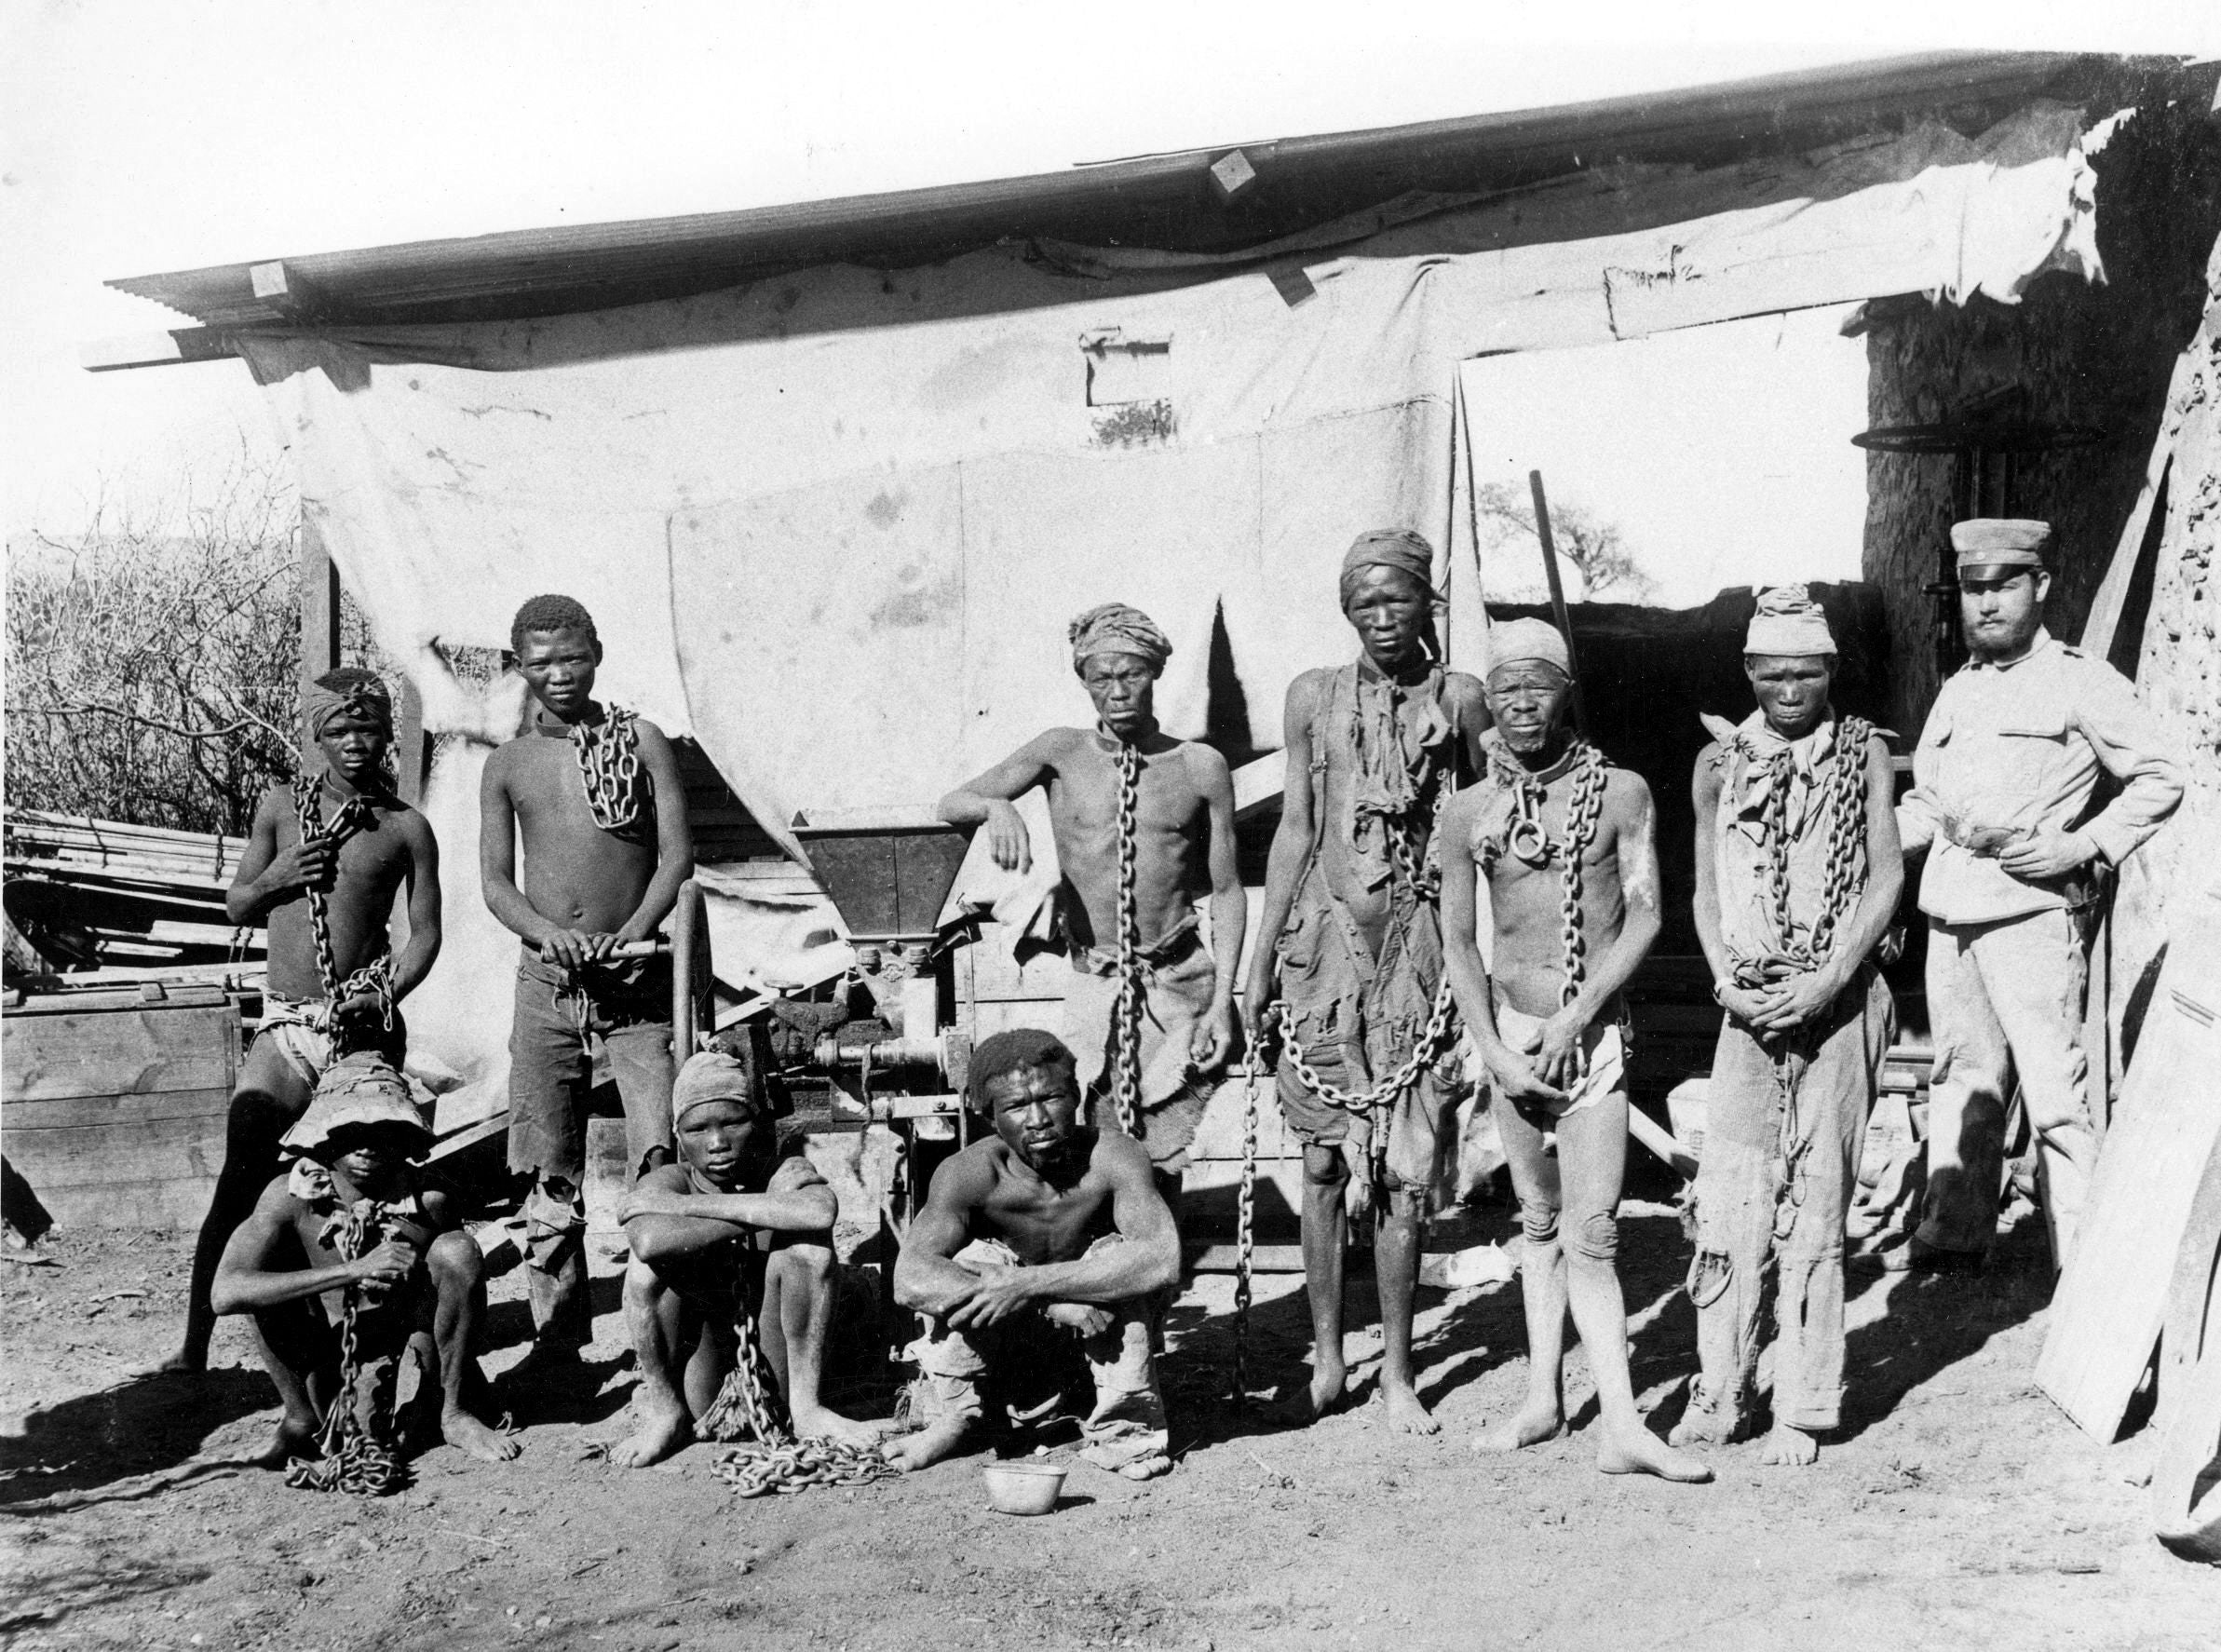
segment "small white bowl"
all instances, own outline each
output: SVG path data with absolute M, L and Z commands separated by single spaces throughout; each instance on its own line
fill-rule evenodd
M 990 1507 L 999 1512 L 1022 1516 L 1036 1516 L 1049 1513 L 1055 1508 L 1067 1469 L 1060 1465 L 1018 1461 L 992 1463 L 983 1469 Z

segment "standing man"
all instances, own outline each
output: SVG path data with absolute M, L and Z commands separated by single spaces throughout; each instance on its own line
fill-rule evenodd
M 1355 663 L 1306 671 L 1290 685 L 1284 713 L 1287 767 L 1281 819 L 1271 846 L 1262 927 L 1243 1007 L 1253 1041 L 1266 1035 L 1266 1007 L 1280 1003 L 1278 1093 L 1285 1119 L 1306 1144 L 1302 1242 L 1314 1333 L 1313 1376 L 1293 1415 L 1307 1422 L 1341 1397 L 1347 1375 L 1342 1343 L 1344 1267 L 1348 1219 L 1378 1211 L 1375 1254 L 1385 1342 L 1381 1383 L 1391 1429 L 1430 1434 L 1437 1427 L 1414 1388 L 1410 1347 L 1420 1219 L 1440 1166 L 1443 1120 L 1460 1077 L 1446 1026 L 1435 821 L 1445 798 L 1477 770 L 1489 712 L 1478 680 L 1442 669 L 1433 644 L 1431 549 L 1418 534 L 1396 529 L 1361 534 L 1344 559 L 1340 603 L 1362 646 Z
M 571 597 L 546 594 L 528 601 L 513 618 L 508 663 L 526 680 L 534 701 L 528 727 L 489 757 L 481 779 L 481 879 L 494 916 L 521 939 L 510 1049 L 508 1168 L 534 1180 L 526 1203 L 528 1279 L 535 1347 L 507 1376 L 515 1380 L 548 1360 L 572 1360 L 591 1335 L 584 1245 L 585 1121 L 593 1040 L 600 1038 L 625 1107 L 630 1179 L 671 1158 L 671 979 L 667 957 L 616 957 L 617 948 L 652 940 L 694 865 L 682 784 L 669 739 L 651 723 L 591 697 L 603 650 L 591 616 Z M 522 887 L 517 881 L 516 848 L 521 834 L 525 864 Z
M 1871 957 L 1891 922 L 1903 881 L 1890 759 L 1884 738 L 1861 718 L 1836 717 L 1828 698 L 1837 653 L 1823 614 L 1801 585 L 1764 592 L 1747 635 L 1743 667 L 1760 709 L 1737 727 L 1709 717 L 1715 740 L 1700 754 L 1694 779 L 1697 928 L 1725 1014 L 1713 1069 L 1703 1152 L 1696 1184 L 1697 1251 L 1687 1289 L 1698 1311 L 1701 1372 L 1673 1444 L 1728 1443 L 1745 1433 L 1757 1364 L 1762 1288 L 1769 1258 L 1777 1275 L 1771 1430 L 1762 1459 L 1798 1467 L 1817 1460 L 1816 1433 L 1837 1427 L 1844 1383 L 1844 1237 L 1866 1123 L 1893 1028 L 1893 1002 Z
M 395 796 L 385 762 L 393 736 L 391 696 L 374 672 L 345 667 L 318 678 L 304 694 L 304 722 L 320 760 L 315 770 L 263 794 L 225 906 L 234 925 L 267 925 L 267 976 L 262 1020 L 229 1104 L 225 1158 L 195 1252 L 183 1346 L 158 1370 L 194 1374 L 205 1370 L 215 1320 L 210 1292 L 227 1243 L 279 1169 L 280 1139 L 304 1114 L 325 1070 L 351 1051 L 373 1050 L 398 1070 L 407 1036 L 397 1005 L 428 974 L 441 945 L 441 912 L 436 840 L 426 818 Z M 388 923 L 397 895 L 406 888 L 409 938 L 398 954 L 389 952 Z
M 1629 1371 L 1625 1305 L 1615 1261 L 1627 1141 L 1625 984 L 1657 937 L 1660 922 L 1653 801 L 1641 777 L 1615 766 L 1564 726 L 1572 691 L 1568 647 L 1553 626 L 1526 618 L 1492 628 L 1487 694 L 1496 726 L 1485 741 L 1486 778 L 1454 800 L 1442 818 L 1442 914 L 1450 976 L 1468 1031 L 1492 1083 L 1496 1121 L 1521 1208 L 1525 1247 L 1519 1271 L 1530 1348 L 1529 1391 L 1521 1412 L 1472 1443 L 1477 1451 L 1516 1451 L 1556 1437 L 1564 1430 L 1563 1361 L 1567 1307 L 1588 1350 L 1601 1415 L 1596 1463 L 1603 1473 L 1646 1473 L 1686 1483 L 1711 1480 L 1711 1469 L 1653 1436 L 1636 1408 Z M 1479 943 L 1480 885 L 1486 880 L 1492 949 L 1484 962 Z
M 938 814 L 955 825 L 985 824 L 996 865 L 1022 873 L 1031 869 L 1029 833 L 1011 802 L 1036 785 L 1045 787 L 1062 877 L 1060 928 L 1075 969 L 1064 1002 L 1063 1033 L 1095 1125 L 1135 1135 L 1146 1149 L 1164 1198 L 1177 1209 L 1180 1180 L 1209 1095 L 1200 1081 L 1223 1068 L 1234 1045 L 1233 991 L 1248 913 L 1237 864 L 1232 782 L 1225 758 L 1210 747 L 1167 737 L 1155 721 L 1152 693 L 1172 646 L 1146 614 L 1114 603 L 1081 614 L 1068 628 L 1074 666 L 1098 713 L 1094 728 L 1053 727 L 939 803 Z M 1211 946 L 1205 947 L 1194 897 L 1209 890 Z M 1139 1085 L 1127 1096 L 1121 1069 L 1131 1048 Z
M 2051 638 L 2041 622 L 2051 580 L 2042 560 L 2052 531 L 2042 521 L 1973 519 L 1952 528 L 1970 663 L 1944 684 L 1930 712 L 1914 759 L 1915 786 L 1897 813 L 1905 854 L 1933 850 L 1921 885 L 1921 907 L 1930 918 L 1926 985 L 1935 1051 L 1929 1103 L 1928 1176 L 1921 1224 L 1903 1255 L 1916 1266 L 1977 1266 L 1995 1237 L 2006 1111 L 2015 1074 L 2039 1148 L 2058 1266 L 2068 1257 L 2097 1148 L 2087 1099 L 2088 1062 L 2081 1043 L 2090 923 L 2101 888 L 2095 866 L 2117 868 L 2179 805 L 2183 783 L 2160 729 L 2119 672 Z M 2102 808 L 2092 806 L 2101 771 L 2119 782 L 2119 792 Z

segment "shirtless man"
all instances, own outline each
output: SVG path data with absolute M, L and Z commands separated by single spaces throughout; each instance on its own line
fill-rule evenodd
M 1828 700 L 1837 653 L 1824 616 L 1801 585 L 1764 591 L 1748 631 L 1743 665 L 1760 709 L 1739 726 L 1706 717 L 1715 739 L 1699 755 L 1694 779 L 1697 928 L 1724 1014 L 1710 1086 L 1704 1149 L 1695 1186 L 1697 1236 L 1688 1293 L 1697 1308 L 1701 1373 L 1673 1444 L 1728 1443 L 1746 1432 L 1758 1360 L 1762 1286 L 1773 1272 L 1777 1328 L 1767 1464 L 1801 1467 L 1817 1460 L 1817 1434 L 1836 1428 L 1845 1381 L 1843 1239 L 1866 1125 L 1894 1025 L 1892 999 L 1871 958 L 1893 917 L 1903 882 L 1889 751 L 1880 734 L 1858 718 L 1837 719 Z
M 347 1410 L 367 1429 L 372 1453 L 390 1465 L 404 1441 L 392 1420 L 399 1365 L 407 1357 L 438 1373 L 439 1428 L 446 1442 L 489 1463 L 513 1459 L 521 1447 L 473 1415 L 472 1402 L 485 1388 L 472 1348 L 485 1308 L 481 1254 L 445 1194 L 427 1185 L 416 1164 L 431 1139 L 400 1074 L 372 1052 L 347 1057 L 325 1070 L 308 1110 L 283 1138 L 291 1169 L 268 1183 L 251 1214 L 229 1239 L 211 1292 L 218 1314 L 251 1314 L 264 1363 L 285 1408 L 270 1460 L 313 1456 Z M 341 1318 L 353 1298 L 359 1377 L 353 1393 L 341 1392 Z M 339 1249 L 351 1213 L 368 1208 L 374 1229 L 351 1259 Z
M 1153 691 L 1172 646 L 1140 610 L 1112 603 L 1079 615 L 1068 628 L 1075 669 L 1096 708 L 1095 728 L 1053 727 L 940 803 L 940 818 L 960 826 L 984 822 L 996 865 L 1023 874 L 1032 866 L 1028 829 L 1010 802 L 1037 785 L 1045 788 L 1059 860 L 1062 931 L 1075 970 L 1064 1001 L 1063 1034 L 1096 1126 L 1139 1134 L 1169 1201 L 1177 1203 L 1181 1177 L 1209 1096 L 1200 1081 L 1222 1069 L 1234 1046 L 1233 992 L 1248 911 L 1236 860 L 1233 792 L 1229 769 L 1217 751 L 1162 734 L 1154 717 Z M 1137 1120 L 1130 1128 L 1117 1105 L 1121 1055 L 1118 814 L 1122 763 L 1135 765 L 1134 990 L 1139 995 Z M 1212 945 L 1205 949 L 1193 900 L 1208 887 Z
M 1302 1243 L 1314 1335 L 1312 1381 L 1292 1407 L 1293 1420 L 1311 1421 L 1340 1401 L 1347 1378 L 1342 1334 L 1344 1266 L 1348 1221 L 1377 1210 L 1375 1252 L 1384 1343 L 1381 1385 L 1391 1429 L 1418 1434 L 1437 1431 L 1413 1384 L 1411 1341 L 1420 1227 L 1446 1144 L 1442 1122 L 1462 1081 L 1450 1041 L 1422 1047 L 1442 982 L 1434 819 L 1445 797 L 1476 771 L 1488 711 L 1479 681 L 1442 668 L 1432 646 L 1431 549 L 1417 534 L 1389 530 L 1361 535 L 1344 559 L 1340 603 L 1362 647 L 1355 664 L 1305 671 L 1289 687 L 1284 716 L 1287 763 L 1282 815 L 1271 846 L 1261 933 L 1242 1010 L 1253 1041 L 1276 1035 L 1283 1047 L 1277 1089 L 1284 1118 L 1305 1144 Z M 1369 1109 L 1349 1111 L 1320 1095 L 1315 1080 L 1361 1095 L 1408 1073 L 1410 1080 Z M 1265 1009 L 1284 996 L 1283 1013 L 1267 1028 Z
M 529 685 L 534 705 L 528 728 L 488 758 L 481 780 L 481 873 L 484 897 L 494 916 L 524 942 L 518 968 L 510 1051 L 508 1167 L 534 1181 L 526 1204 L 528 1282 L 535 1347 L 504 1380 L 525 1381 L 546 1361 L 572 1360 L 591 1336 L 584 1247 L 584 1144 L 592 1039 L 600 1038 L 624 1104 L 630 1178 L 670 1159 L 670 1105 L 673 1073 L 670 969 L 667 958 L 616 959 L 615 949 L 652 939 L 694 866 L 683 789 L 670 743 L 656 725 L 591 697 L 603 648 L 588 611 L 567 596 L 535 596 L 512 620 L 510 663 Z M 525 863 L 522 887 L 517 880 L 516 848 L 521 834 Z
M 754 1317 L 763 1352 L 797 1434 L 870 1445 L 883 1430 L 845 1417 L 823 1405 L 819 1394 L 833 1300 L 833 1230 L 838 1211 L 833 1191 L 798 1148 L 781 1155 L 760 1050 L 746 1061 L 716 1049 L 691 1056 L 674 1081 L 671 1107 L 678 1158 L 643 1174 L 620 1211 L 630 1252 L 624 1284 L 625 1313 L 639 1367 L 641 1427 L 609 1452 L 612 1462 L 635 1469 L 660 1461 L 687 1442 L 735 1366 L 741 1316 Z
M 157 1370 L 197 1374 L 206 1369 L 215 1317 L 210 1291 L 226 1243 L 279 1168 L 279 1139 L 307 1108 L 316 1082 L 333 1060 L 354 1049 L 373 1049 L 399 1067 L 406 1031 L 396 1007 L 428 973 L 440 948 L 441 918 L 437 845 L 427 820 L 394 795 L 385 765 L 392 737 L 391 701 L 384 684 L 370 671 L 349 667 L 320 677 L 304 695 L 304 720 L 320 758 L 320 773 L 293 786 L 269 788 L 260 802 L 225 907 L 234 925 L 267 925 L 267 975 L 262 1021 L 230 1102 L 224 1162 L 196 1247 L 183 1348 Z M 312 901 L 322 901 L 328 917 L 335 1002 L 328 993 L 312 922 Z M 388 917 L 405 887 L 409 938 L 398 955 L 388 952 Z M 302 835 L 302 795 L 308 794 L 317 828 Z
M 1649 1473 L 1682 1483 L 1709 1481 L 1710 1469 L 1651 1435 L 1636 1409 L 1629 1371 L 1624 1302 L 1616 1268 L 1617 1224 L 1627 1144 L 1623 987 L 1659 932 L 1659 884 L 1652 799 L 1640 777 L 1611 765 L 1564 727 L 1571 684 L 1568 649 L 1553 626 L 1521 619 L 1492 628 L 1487 694 L 1496 727 L 1487 741 L 1487 777 L 1452 801 L 1442 818 L 1442 914 L 1449 973 L 1465 1022 L 1492 1083 L 1494 1113 L 1522 1212 L 1526 1248 L 1520 1273 L 1530 1348 L 1528 1396 L 1517 1415 L 1474 1442 L 1475 1450 L 1513 1451 L 1556 1437 L 1564 1428 L 1562 1369 L 1567 1304 L 1590 1356 L 1602 1416 L 1596 1463 L 1605 1473 Z M 1480 878 L 1488 880 L 1493 950 L 1485 964 L 1476 940 Z M 1567 945 L 1568 912 L 1584 946 Z M 1556 1133 L 1554 1163 L 1544 1132 Z
M 887 1444 L 887 1456 L 910 1469 L 921 1469 L 964 1448 L 1002 1418 L 1010 1385 L 1041 1369 L 1045 1339 L 1076 1336 L 1094 1381 L 1094 1404 L 1082 1425 L 1084 1459 L 1131 1479 L 1144 1480 L 1170 1470 L 1165 1409 L 1157 1385 L 1148 1320 L 1151 1299 L 1177 1280 L 1180 1245 L 1170 1208 L 1158 1195 L 1145 1152 L 1129 1138 L 1083 1126 L 1073 1053 L 1050 1034 L 1022 1028 L 984 1039 L 974 1053 L 967 1102 L 990 1117 L 995 1131 L 942 1165 L 934 1175 L 928 1205 L 905 1234 L 894 1278 L 897 1301 L 930 1317 L 930 1327 L 905 1352 L 919 1368 L 924 1430 Z

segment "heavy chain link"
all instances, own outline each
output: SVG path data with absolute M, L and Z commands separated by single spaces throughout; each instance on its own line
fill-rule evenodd
M 1561 863 L 1561 938 L 1564 958 L 1561 1006 L 1571 1007 L 1585 984 L 1587 949 L 1583 901 L 1585 857 L 1599 826 L 1607 778 L 1605 760 L 1594 746 L 1577 738 L 1571 749 L 1573 789 L 1568 802 L 1564 838 L 1552 839 L 1541 826 L 1540 812 L 1549 786 L 1499 751 L 1491 749 L 1491 776 L 1512 793 L 1514 812 L 1509 838 L 1517 838 L 1524 829 L 1536 849 L 1512 852 L 1537 867 L 1558 858 Z
M 1855 716 L 1839 721 L 1834 755 L 1825 779 L 1824 806 L 1827 816 L 1827 846 L 1822 901 L 1812 927 L 1809 961 L 1815 968 L 1827 960 L 1837 926 L 1849 912 L 1862 887 L 1866 754 L 1874 731 L 1871 724 Z M 1777 931 L 1785 953 L 1793 934 L 1787 817 L 1792 754 L 1785 749 L 1772 761 L 1773 784 L 1761 817 L 1761 850 Z
M 900 1470 L 874 1449 L 833 1441 L 796 1439 L 774 1397 L 760 1344 L 755 1315 L 743 1305 L 738 1322 L 738 1346 L 734 1368 L 697 1427 L 702 1440 L 734 1441 L 744 1432 L 752 1438 L 713 1459 L 712 1470 L 746 1499 L 773 1494 L 796 1495 L 813 1485 L 860 1485 L 899 1475 Z
M 1250 1318 L 1252 1309 L 1254 1241 L 1254 1213 L 1259 1109 L 1257 1092 L 1261 1074 L 1254 1048 L 1246 1053 L 1242 1066 L 1244 1091 L 1241 1171 L 1239 1186 L 1232 1400 L 1237 1408 L 1247 1404 Z
M 389 955 L 384 953 L 343 981 L 339 977 L 331 924 L 329 895 L 312 885 L 306 891 L 312 940 L 324 1003 L 313 1014 L 317 1030 L 331 1035 L 335 1031 L 339 1007 L 351 997 L 366 993 L 377 997 L 383 1028 L 390 1033 L 396 1009 Z M 329 825 L 321 818 L 320 796 L 322 782 L 319 777 L 305 775 L 294 778 L 292 792 L 299 839 L 304 846 L 330 833 L 335 852 L 355 832 L 369 827 L 373 814 L 367 801 L 359 795 L 346 798 Z
M 1114 1013 L 1116 1046 L 1111 1091 L 1121 1130 L 1131 1138 L 1140 1138 L 1141 1049 L 1144 990 L 1139 955 L 1138 873 L 1138 789 L 1143 762 L 1137 746 L 1120 739 L 1117 750 L 1118 779 L 1117 806 L 1117 933 L 1118 989 Z
M 634 825 L 640 819 L 643 803 L 636 713 L 612 703 L 599 724 L 577 723 L 571 726 L 570 736 L 584 785 L 586 800 L 597 826 L 605 831 L 619 831 Z
M 361 1375 L 357 1320 L 361 1299 L 361 1286 L 350 1283 L 345 1290 L 341 1321 L 338 1388 L 319 1435 L 320 1459 L 292 1463 L 286 1471 L 286 1484 L 296 1489 L 346 1492 L 360 1496 L 385 1496 L 400 1489 L 404 1483 L 405 1474 L 391 1440 L 391 1419 L 379 1396 L 373 1395 L 367 1426 L 359 1410 Z M 335 1247 L 344 1261 L 355 1262 L 382 1241 L 382 1225 L 368 1200 L 347 1211 Z

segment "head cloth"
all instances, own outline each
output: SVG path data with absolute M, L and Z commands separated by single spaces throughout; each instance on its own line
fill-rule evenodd
M 348 1127 L 395 1125 L 412 1130 L 417 1139 L 410 1157 L 417 1157 L 432 1145 L 433 1136 L 400 1072 L 381 1056 L 367 1051 L 346 1056 L 327 1068 L 318 1080 L 309 1108 L 281 1139 L 281 1148 L 289 1155 L 320 1159 L 334 1134 Z
M 391 696 L 382 680 L 366 671 L 359 679 L 347 681 L 340 688 L 329 687 L 320 682 L 308 684 L 303 690 L 303 713 L 312 738 L 320 738 L 330 723 L 343 714 L 375 723 L 389 738 L 393 729 Z
M 1810 597 L 1804 583 L 1774 587 L 1761 592 L 1746 635 L 1745 655 L 1794 657 L 1835 656 L 1838 652 L 1822 609 Z
M 1110 603 L 1090 609 L 1075 617 L 1067 627 L 1075 671 L 1081 670 L 1089 657 L 1106 653 L 1124 653 L 1142 658 L 1160 674 L 1173 649 L 1167 636 L 1147 615 L 1127 603 Z
M 1516 662 L 1539 661 L 1551 665 L 1570 680 L 1571 674 L 1570 656 L 1564 637 L 1553 624 L 1532 616 L 1492 623 L 1487 631 L 1485 652 L 1489 674 Z
M 972 1053 L 967 1090 L 967 1104 L 974 1112 L 991 1113 L 986 1092 L 991 1082 L 1015 1072 L 1061 1069 L 1069 1077 L 1077 1073 L 1074 1054 L 1056 1036 L 1037 1028 L 1016 1028 L 998 1033 L 981 1042 Z
M 1344 557 L 1339 581 L 1339 598 L 1346 605 L 1361 572 L 1367 567 L 1384 567 L 1398 570 L 1415 579 L 1430 602 L 1440 600 L 1432 582 L 1433 549 L 1424 536 L 1408 529 L 1383 529 L 1360 534 Z
M 2041 568 L 2043 553 L 2050 544 L 2052 530 L 2048 522 L 2025 519 L 1974 519 L 1955 523 L 1950 532 L 1958 569 L 1988 565 Z
M 671 1094 L 671 1115 L 674 1131 L 691 1108 L 714 1101 L 727 1101 L 743 1104 L 758 1115 L 768 1116 L 776 1112 L 759 1063 L 719 1049 L 706 1049 L 690 1056 L 678 1073 Z

